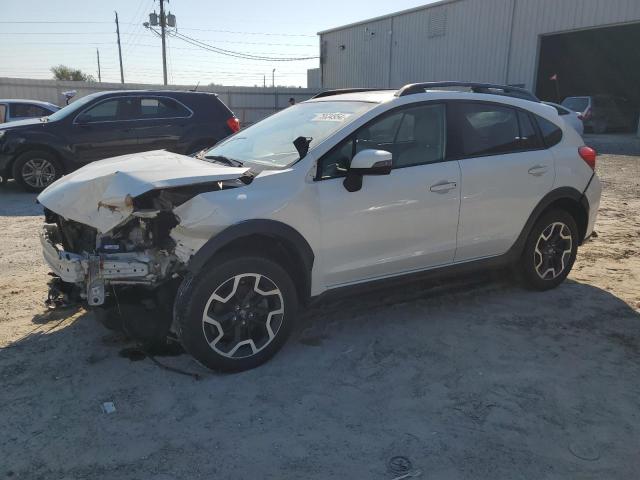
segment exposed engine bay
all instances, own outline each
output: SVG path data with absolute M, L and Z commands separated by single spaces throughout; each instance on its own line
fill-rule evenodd
M 129 219 L 107 232 L 101 233 L 95 228 L 64 217 L 45 208 L 45 225 L 43 229 L 41 239 L 46 259 L 62 282 L 74 284 L 79 288 L 78 295 L 89 306 L 102 306 L 115 291 L 111 289 L 116 286 L 136 286 L 154 290 L 163 284 L 179 277 L 186 270 L 186 264 L 175 255 L 176 244 L 169 232 L 180 223 L 173 210 L 198 194 L 243 186 L 252 180 L 249 175 L 238 179 L 147 191 L 136 198 L 127 197 L 127 204 L 133 208 Z M 101 204 L 100 208 L 111 208 Z

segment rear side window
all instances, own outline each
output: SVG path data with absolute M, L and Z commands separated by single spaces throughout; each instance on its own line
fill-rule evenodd
M 48 116 L 51 112 L 48 110 L 39 106 L 35 105 L 20 103 L 13 103 L 9 105 L 10 107 L 10 118 L 28 118 Z
M 536 116 L 536 120 L 540 129 L 544 142 L 545 146 L 549 148 L 557 144 L 561 141 L 563 136 L 562 131 L 558 126 L 551 122 L 541 117 Z
M 144 119 L 161 118 L 180 118 L 189 117 L 191 113 L 189 110 L 180 103 L 173 99 L 169 98 L 146 98 L 142 97 L 140 101 L 140 118 Z
M 522 150 L 517 112 L 515 109 L 492 104 L 452 102 L 449 108 L 449 131 L 447 148 L 450 157 L 455 158 L 486 156 L 499 154 Z
M 543 143 L 532 121 L 530 114 L 522 111 L 518 111 L 518 119 L 520 127 L 520 146 L 522 150 L 533 150 L 543 148 Z

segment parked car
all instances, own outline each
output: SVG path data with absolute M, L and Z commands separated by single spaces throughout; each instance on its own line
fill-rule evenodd
M 59 110 L 60 107 L 51 103 L 34 100 L 10 99 L 0 99 L 0 123 L 5 123 L 32 118 L 38 118 L 47 116 Z
M 160 149 L 165 149 L 178 153 L 189 153 L 213 144 L 239 129 L 239 121 L 215 94 L 203 92 L 165 91 L 115 91 L 91 94 L 79 99 L 47 117 L 20 121 L 0 126 L 0 177 L 13 178 L 27 190 L 40 191 L 63 175 L 93 161 L 124 154 Z
M 232 371 L 257 367 L 277 352 L 290 334 L 298 309 L 320 295 L 342 289 L 430 273 L 439 274 L 512 265 L 530 288 L 543 291 L 558 286 L 571 270 L 580 244 L 592 233 L 600 200 L 601 186 L 595 171 L 596 152 L 548 106 L 525 98 L 521 88 L 495 86 L 481 93 L 436 90 L 447 82 L 408 85 L 397 91 L 330 91 L 275 114 L 217 144 L 200 159 L 163 151 L 123 156 L 90 164 L 59 180 L 39 195 L 46 219 L 41 239 L 45 259 L 55 274 L 49 298 L 80 298 L 108 324 L 126 324 L 126 331 L 142 332 L 152 338 L 175 335 L 189 353 L 209 368 Z
M 582 136 L 584 133 L 584 126 L 582 118 L 582 114 L 573 111 L 561 105 L 551 102 L 542 102 L 555 108 L 559 115 L 570 125 Z
M 620 97 L 609 95 L 597 95 L 593 96 L 587 96 L 567 97 L 562 103 L 563 106 L 579 114 L 583 122 L 585 128 L 596 133 L 604 133 L 607 131 L 615 129 L 633 131 L 637 128 L 638 113 L 631 103 Z

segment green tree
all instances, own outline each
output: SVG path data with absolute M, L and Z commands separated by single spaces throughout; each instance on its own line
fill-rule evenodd
M 51 71 L 55 80 L 63 80 L 80 81 L 95 82 L 95 78 L 91 75 L 84 73 L 79 69 L 75 69 L 68 67 L 64 65 L 60 65 L 51 67 Z

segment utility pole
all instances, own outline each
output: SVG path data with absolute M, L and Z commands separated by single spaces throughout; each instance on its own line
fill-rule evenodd
M 100 49 L 96 48 L 97 58 L 98 76 L 98 81 L 101 82 L 101 76 L 100 59 L 99 50 Z
M 165 35 L 166 23 L 166 19 L 164 11 L 164 0 L 159 0 L 160 8 L 160 25 L 161 29 L 162 51 L 163 71 L 164 85 L 167 86 L 167 76 L 166 53 L 166 44 Z
M 274 68 L 273 67 L 272 74 L 272 87 L 276 88 L 275 87 L 275 73 L 276 69 Z
M 121 83 L 124 84 L 123 64 L 122 59 L 122 55 L 120 37 L 119 27 L 118 16 L 117 12 L 114 12 L 115 14 L 116 31 L 117 35 L 117 40 L 119 56 L 119 60 L 121 77 Z
M 263 88 L 266 88 L 266 75 L 263 75 Z

